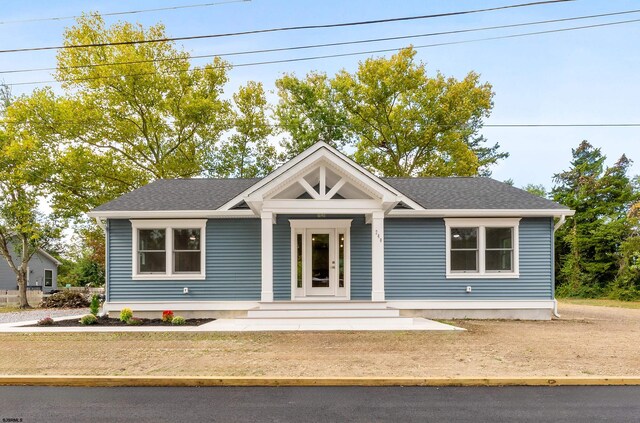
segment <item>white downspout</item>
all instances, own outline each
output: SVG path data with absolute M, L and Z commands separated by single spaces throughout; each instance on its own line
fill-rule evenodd
M 566 215 L 562 214 L 564 215 L 561 215 L 559 220 L 554 226 L 554 233 L 565 223 L 566 219 Z M 554 304 L 553 313 L 554 317 L 559 318 L 561 317 L 558 312 L 558 303 L 556 299 L 554 297 Z

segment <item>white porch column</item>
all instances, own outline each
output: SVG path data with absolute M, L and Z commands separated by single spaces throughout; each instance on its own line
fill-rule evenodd
M 261 291 L 261 302 L 273 302 L 273 213 L 263 211 L 261 214 L 261 271 L 262 280 Z
M 385 301 L 384 275 L 384 211 L 373 211 L 371 220 L 372 246 L 372 301 Z

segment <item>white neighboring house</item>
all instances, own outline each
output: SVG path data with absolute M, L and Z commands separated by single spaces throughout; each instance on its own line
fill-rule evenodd
M 28 285 L 28 289 L 40 289 L 44 292 L 49 292 L 57 289 L 57 279 L 58 267 L 61 263 L 47 252 L 43 250 L 38 250 L 32 257 L 29 263 L 27 277 Z M 7 262 L 4 256 L 0 256 L 0 290 L 17 290 L 17 280 L 16 275 Z M 14 263 L 19 264 L 19 260 L 14 259 Z M 12 246 L 10 246 L 10 251 L 13 251 Z

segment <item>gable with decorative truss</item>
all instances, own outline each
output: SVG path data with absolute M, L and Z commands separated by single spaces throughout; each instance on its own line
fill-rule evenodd
M 389 185 L 325 143 L 317 143 L 272 173 L 223 206 L 221 210 L 228 210 L 244 202 L 255 212 L 266 211 L 281 212 L 308 212 L 327 213 L 367 212 L 378 210 L 387 211 L 399 204 L 414 210 L 423 208 Z

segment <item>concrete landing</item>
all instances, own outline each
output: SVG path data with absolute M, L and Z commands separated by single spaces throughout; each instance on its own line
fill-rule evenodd
M 461 328 L 427 319 L 419 318 L 382 317 L 368 318 L 364 317 L 354 318 L 346 318 L 341 318 L 247 318 L 221 319 L 207 323 L 198 328 L 202 331 L 226 331 L 230 332 L 237 331 L 448 331 L 465 330 Z

